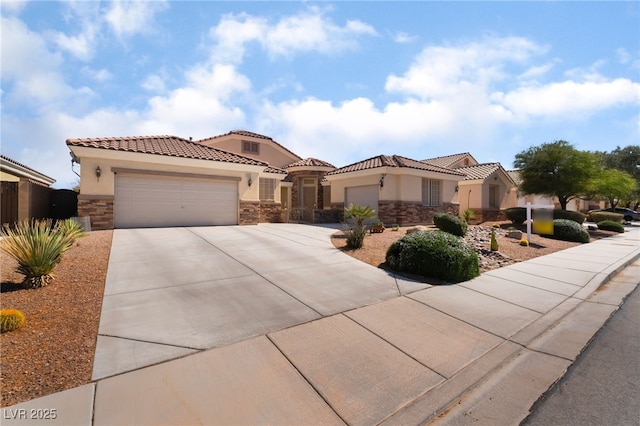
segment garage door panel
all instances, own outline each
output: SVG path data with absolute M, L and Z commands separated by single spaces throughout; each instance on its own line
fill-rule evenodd
M 238 196 L 237 181 L 218 181 L 209 179 L 177 178 L 162 176 L 153 176 L 117 175 L 116 181 L 115 223 L 117 228 L 131 227 L 194 226 L 217 225 L 230 225 L 238 223 Z
M 367 205 L 374 209 L 377 218 L 379 197 L 379 187 L 376 185 L 367 185 L 369 186 L 348 187 L 346 188 L 345 201 L 345 207 L 351 204 L 358 205 Z

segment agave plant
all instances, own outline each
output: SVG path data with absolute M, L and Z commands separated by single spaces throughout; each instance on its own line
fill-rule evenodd
M 72 219 L 59 220 L 55 225 L 55 230 L 64 234 L 71 238 L 73 240 L 84 236 L 85 233 L 80 224 L 76 220 Z
M 53 270 L 60 261 L 63 253 L 72 246 L 74 239 L 73 235 L 64 232 L 59 228 L 53 226 L 50 220 L 21 221 L 12 228 L 5 226 L 3 230 L 3 237 L 0 248 L 18 262 L 17 272 L 24 275 L 23 286 L 30 288 L 39 288 L 47 285 L 54 279 Z

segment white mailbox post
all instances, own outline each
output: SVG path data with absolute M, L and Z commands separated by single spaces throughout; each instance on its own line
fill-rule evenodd
M 543 205 L 539 204 L 533 205 L 529 202 L 527 202 L 526 206 L 527 228 L 527 240 L 530 244 L 531 240 L 532 218 L 532 208 L 541 208 L 554 210 L 554 205 Z

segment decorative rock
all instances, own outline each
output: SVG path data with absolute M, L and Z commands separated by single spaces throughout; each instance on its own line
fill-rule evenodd
M 510 231 L 507 233 L 507 237 L 519 240 L 522 238 L 522 231 L 517 231 Z
M 426 231 L 429 229 L 425 226 L 419 225 L 414 227 L 406 229 L 406 234 L 409 234 L 417 232 Z

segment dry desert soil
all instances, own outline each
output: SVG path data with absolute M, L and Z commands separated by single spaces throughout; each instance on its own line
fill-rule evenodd
M 4 407 L 85 384 L 91 381 L 92 368 L 113 231 L 93 231 L 76 241 L 75 245 L 66 253 L 54 272 L 56 277 L 53 283 L 43 288 L 33 290 L 20 287 L 22 276 L 15 272 L 16 262 L 0 250 L 0 306 L 4 309 L 19 309 L 26 314 L 26 325 L 20 329 L 0 334 L 0 406 Z M 349 255 L 377 267 L 383 266 L 386 250 L 391 243 L 406 234 L 406 228 L 401 228 L 396 231 L 388 230 L 382 233 L 367 235 L 362 250 L 346 250 L 344 239 L 338 231 L 332 238 L 334 245 Z M 547 239 L 534 235 L 531 247 L 522 247 L 513 239 L 499 239 L 500 251 L 515 261 L 525 260 L 568 248 L 579 244 Z M 605 237 L 611 234 L 592 230 L 592 239 Z

